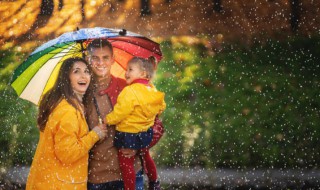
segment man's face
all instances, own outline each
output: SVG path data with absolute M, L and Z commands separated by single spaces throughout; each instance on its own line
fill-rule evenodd
M 90 64 L 95 77 L 99 78 L 103 78 L 108 77 L 111 75 L 111 72 L 110 72 L 112 64 L 113 64 L 114 60 L 111 50 L 107 47 L 104 47 L 100 48 L 95 48 L 90 52 L 89 53 L 88 60 Z

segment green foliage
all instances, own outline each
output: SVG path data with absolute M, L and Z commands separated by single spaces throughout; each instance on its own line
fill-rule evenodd
M 213 52 L 203 44 L 199 43 L 194 44 L 163 42 L 162 46 L 165 58 L 159 65 L 156 86 L 166 93 L 167 109 L 164 113 L 163 118 L 167 133 L 154 151 L 159 154 L 158 163 L 167 166 L 187 166 L 198 165 L 206 167 L 228 167 L 232 168 L 245 167 L 318 167 L 320 163 L 320 149 L 317 145 L 320 139 L 320 121 L 319 113 L 320 99 L 319 95 L 320 79 L 319 75 L 320 71 L 320 40 L 317 36 L 310 39 L 293 39 L 282 42 L 270 41 L 265 44 L 255 44 L 251 49 L 231 46 L 225 47 L 224 51 L 213 56 Z
M 18 64 L 22 62 L 21 58 L 25 55 L 11 51 L 1 51 L 0 66 L 1 69 L 0 82 L 0 140 L 1 148 L 0 167 L 9 167 L 13 165 L 20 164 L 26 165 L 31 163 L 34 153 L 36 144 L 38 140 L 38 132 L 35 121 L 36 113 L 36 107 L 30 103 L 19 98 L 17 96 L 13 90 L 9 85 L 10 78 L 13 70 Z

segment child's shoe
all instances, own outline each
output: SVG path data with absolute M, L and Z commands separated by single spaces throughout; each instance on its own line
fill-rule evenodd
M 160 186 L 160 182 L 158 181 L 151 181 L 149 182 L 149 186 L 148 190 L 161 190 Z

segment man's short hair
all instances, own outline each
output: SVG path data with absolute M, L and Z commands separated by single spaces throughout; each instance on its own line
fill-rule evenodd
M 95 39 L 88 44 L 87 49 L 88 53 L 92 52 L 94 50 L 92 49 L 99 48 L 108 47 L 111 51 L 112 55 L 113 53 L 113 48 L 111 43 L 106 39 L 101 38 L 99 39 Z

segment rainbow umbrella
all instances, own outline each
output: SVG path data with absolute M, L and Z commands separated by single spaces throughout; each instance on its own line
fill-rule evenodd
M 14 89 L 20 98 L 25 99 L 38 105 L 41 96 L 47 92 L 53 85 L 56 80 L 62 62 L 69 57 L 76 57 L 74 56 L 84 57 L 87 44 L 94 39 L 105 38 L 110 41 L 114 49 L 115 65 L 114 63 L 111 69 L 111 73 L 115 76 L 120 77 L 124 77 L 124 75 L 127 63 L 133 56 L 137 56 L 147 58 L 150 56 L 155 56 L 158 62 L 162 59 L 162 55 L 159 44 L 141 35 L 121 29 L 113 29 L 97 27 L 95 28 L 85 28 L 72 32 L 65 33 L 58 37 L 42 45 L 29 55 L 29 57 L 14 71 L 11 82 L 11 85 Z

